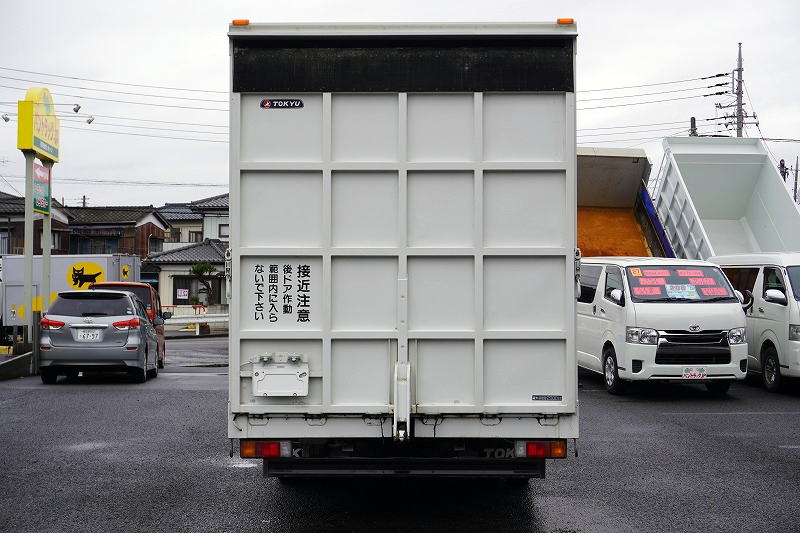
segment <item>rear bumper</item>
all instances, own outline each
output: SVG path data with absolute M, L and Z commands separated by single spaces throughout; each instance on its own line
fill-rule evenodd
M 444 458 L 312 458 L 290 459 L 264 459 L 264 477 L 406 477 L 513 478 L 545 478 L 545 459 L 514 459 Z
M 124 347 L 86 347 L 82 346 L 72 347 L 57 347 L 40 351 L 40 368 L 68 367 L 72 369 L 79 367 L 93 370 L 110 369 L 124 370 L 128 368 L 144 368 L 144 358 L 139 349 L 133 350 L 128 350 Z

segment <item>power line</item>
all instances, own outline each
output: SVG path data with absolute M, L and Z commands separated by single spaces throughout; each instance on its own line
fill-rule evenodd
M 694 78 L 661 82 L 645 84 L 617 87 L 607 88 L 600 88 L 576 91 L 579 93 L 586 92 L 593 92 L 617 90 L 634 88 L 638 88 L 673 84 L 717 78 L 723 76 L 727 77 L 729 73 L 721 73 L 714 75 Z
M 583 102 L 607 100 L 628 98 L 648 96 L 684 92 L 694 90 L 700 90 L 724 86 L 728 86 L 727 82 L 701 87 L 684 88 L 664 91 L 660 91 L 628 95 L 603 97 L 587 99 L 577 99 L 578 102 Z
M 690 99 L 713 96 L 724 94 L 727 94 L 727 90 L 726 92 L 720 92 L 707 94 L 665 99 L 619 104 L 614 104 L 603 106 L 599 106 L 584 108 L 577 108 L 577 111 L 600 109 L 648 104 L 655 103 L 666 102 Z
M 164 104 L 145 102 L 139 102 L 104 98 L 89 96 L 75 95 L 56 92 L 50 93 L 57 96 L 81 99 L 86 100 L 139 105 L 170 108 L 209 111 L 228 112 L 228 109 L 209 108 L 188 106 L 184 106 L 169 104 Z M 24 88 L 10 86 L 4 85 L 0 85 L 0 87 L 10 89 L 24 91 Z
M 228 91 L 209 90 L 192 88 L 185 88 L 165 86 L 161 86 L 109 81 L 94 79 L 45 73 L 13 68 L 0 66 L 0 70 L 5 70 L 45 76 L 83 81 L 136 87 L 157 89 L 211 93 L 222 94 L 228 94 Z
M 156 138 L 178 140 L 223 143 L 228 143 L 228 140 L 209 139 L 191 138 L 168 136 L 164 136 L 148 134 L 142 134 L 130 132 L 122 132 L 90 128 L 78 128 L 67 126 L 63 126 L 62 129 L 67 129 L 86 132 L 105 133 L 113 134 L 134 136 Z
M 109 123 L 105 123 L 98 121 L 97 124 L 101 124 L 107 126 L 119 127 L 161 131 L 166 131 L 187 133 L 217 135 L 228 135 L 228 132 L 215 132 L 195 130 L 189 130 L 168 128 L 148 126 L 143 126 Z M 85 123 L 86 121 L 82 119 L 63 118 L 61 121 L 66 122 L 81 123 Z
M 605 136 L 609 136 L 631 134 L 638 134 L 650 132 L 665 131 L 673 128 L 655 128 L 657 129 L 637 130 L 633 131 L 623 132 L 595 133 L 585 134 L 576 136 L 579 138 L 590 137 Z M 698 127 L 715 127 L 715 125 L 703 125 Z M 685 120 L 679 123 L 684 124 Z
M 147 119 L 114 115 L 90 114 L 57 114 L 57 118 L 68 118 L 79 117 L 88 118 L 92 116 L 96 118 L 106 118 L 120 120 L 124 120 L 144 122 L 163 123 L 167 124 L 184 125 L 221 128 L 228 128 L 227 124 L 190 123 L 188 122 L 172 121 L 153 119 Z M 12 105 L 17 106 L 16 102 L 10 103 L 6 103 L 0 102 L 0 105 Z M 16 115 L 16 113 L 8 112 L 9 115 Z
M 69 177 L 57 176 L 53 180 L 58 183 L 73 183 L 78 184 L 85 183 L 89 183 L 101 185 L 118 185 L 122 184 L 127 185 L 158 186 L 195 187 L 228 187 L 228 183 L 200 182 L 161 181 L 153 179 L 134 179 L 130 180 L 120 179 L 89 178 Z M 24 180 L 26 176 L 16 175 L 5 175 L 13 180 Z M 170 211 L 176 213 L 185 213 L 185 211 Z
M 103 89 L 70 85 L 38 80 L 34 80 L 5 76 L 0 76 L 0 79 L 4 79 L 39 84 L 43 84 L 67 88 L 91 91 L 128 95 L 170 99 L 176 99 L 193 101 L 223 103 L 227 103 L 227 100 L 223 100 L 196 98 L 176 96 L 160 95 L 123 91 L 118 91 L 107 89 Z

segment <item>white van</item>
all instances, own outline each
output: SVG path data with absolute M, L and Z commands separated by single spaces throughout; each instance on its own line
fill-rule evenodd
M 764 386 L 770 391 L 774 392 L 780 389 L 784 377 L 800 377 L 800 279 L 800 253 L 762 253 L 711 257 L 709 260 L 721 266 L 735 288 L 748 296 L 745 307 L 749 355 L 749 370 L 761 373 Z
M 583 258 L 580 270 L 580 294 L 577 305 L 577 358 L 579 366 L 604 375 L 606 389 L 612 393 L 620 393 L 626 380 L 694 380 L 704 383 L 711 393 L 725 394 L 733 380 L 745 378 L 747 368 L 747 351 L 744 314 L 741 305 L 742 295 L 735 292 L 728 280 L 717 266 L 705 261 L 644 257 Z

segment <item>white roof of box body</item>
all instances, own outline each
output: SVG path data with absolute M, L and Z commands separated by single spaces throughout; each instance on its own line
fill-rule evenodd
M 800 266 L 800 252 L 794 253 L 769 253 L 747 254 L 720 256 L 714 256 L 708 259 L 713 263 L 724 266 L 729 265 L 741 266 L 754 265 L 773 265 L 786 267 L 789 266 Z
M 445 23 L 345 23 L 341 24 L 315 23 L 294 24 L 288 23 L 259 23 L 255 22 L 247 25 L 230 25 L 228 35 L 232 37 L 261 36 L 340 36 L 344 37 L 361 36 L 402 36 L 469 35 L 476 36 L 499 35 L 526 35 L 547 36 L 552 35 L 577 36 L 577 28 L 575 24 L 560 24 L 553 22 L 499 22 L 478 24 L 453 22 Z

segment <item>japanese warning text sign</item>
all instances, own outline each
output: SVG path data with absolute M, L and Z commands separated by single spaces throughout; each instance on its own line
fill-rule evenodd
M 317 301 L 314 292 L 321 275 L 319 259 L 314 258 L 268 258 L 249 261 L 246 280 L 252 289 L 250 297 L 245 299 L 246 303 L 242 311 L 243 322 L 256 329 L 302 329 L 314 327 L 317 306 L 322 303 Z

